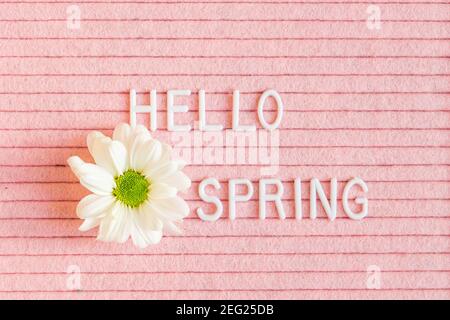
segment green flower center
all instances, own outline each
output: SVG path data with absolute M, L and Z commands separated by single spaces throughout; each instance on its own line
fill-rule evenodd
M 116 187 L 113 191 L 113 195 L 120 201 L 126 205 L 130 207 L 135 208 L 141 205 L 148 197 L 150 184 L 148 180 L 140 173 L 131 169 L 126 171 L 122 175 L 115 177 Z

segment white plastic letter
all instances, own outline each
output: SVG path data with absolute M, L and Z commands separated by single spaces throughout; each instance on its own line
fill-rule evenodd
M 156 90 L 151 90 L 150 95 L 150 106 L 142 105 L 137 105 L 136 100 L 136 92 L 133 88 L 130 91 L 130 124 L 132 127 L 136 126 L 136 117 L 137 113 L 151 113 L 150 122 L 150 130 L 154 132 L 157 128 L 157 95 Z
M 240 94 L 239 90 L 235 90 L 234 92 L 233 90 L 233 98 L 232 119 L 232 129 L 236 131 L 255 131 L 256 127 L 253 125 L 240 125 L 239 122 L 239 118 L 240 98 Z
M 249 200 L 253 195 L 254 190 L 251 181 L 247 179 L 230 179 L 229 182 L 228 188 L 229 194 L 229 219 L 231 220 L 235 220 L 236 216 L 236 202 L 244 202 Z M 239 184 L 246 185 L 247 187 L 247 193 L 245 194 L 236 195 L 236 185 L 238 185 Z
M 206 105 L 205 90 L 201 89 L 198 94 L 199 94 L 199 127 L 200 131 L 219 131 L 223 130 L 223 126 L 218 124 L 207 124 L 206 121 Z
M 216 208 L 215 212 L 211 214 L 205 214 L 202 208 L 197 208 L 197 216 L 204 221 L 214 221 L 218 220 L 221 216 L 223 212 L 223 206 L 221 201 L 218 197 L 214 196 L 208 195 L 205 190 L 208 185 L 212 185 L 217 191 L 221 189 L 220 183 L 214 178 L 208 178 L 201 181 L 198 192 L 201 199 L 206 202 L 215 204 Z
M 300 178 L 296 178 L 294 182 L 295 205 L 295 217 L 297 220 L 301 220 L 302 218 L 302 197 L 301 184 L 301 180 Z
M 168 131 L 187 132 L 191 130 L 191 125 L 174 125 L 174 113 L 188 113 L 188 105 L 174 105 L 174 96 L 189 96 L 192 92 L 189 90 L 168 90 L 167 95 L 167 127 Z
M 316 205 L 317 198 L 317 194 L 318 194 L 323 207 L 329 219 L 332 221 L 336 218 L 337 210 L 337 181 L 335 178 L 331 179 L 330 184 L 330 202 L 329 202 L 321 185 L 319 180 L 316 178 L 312 178 L 310 186 L 310 218 L 314 220 L 317 216 L 317 203 Z
M 348 217 L 354 220 L 360 220 L 368 215 L 368 199 L 364 197 L 359 197 L 355 198 L 355 203 L 362 205 L 361 211 L 357 213 L 353 212 L 349 206 L 348 201 L 349 193 L 351 188 L 355 185 L 360 186 L 362 190 L 366 193 L 368 192 L 368 187 L 365 182 L 361 179 L 357 177 L 349 181 L 348 181 L 344 189 L 342 198 L 343 206 L 344 210 Z
M 276 206 L 280 219 L 285 219 L 286 215 L 283 207 L 281 199 L 283 194 L 284 189 L 282 183 L 277 179 L 261 179 L 259 182 L 259 219 L 266 219 L 266 202 L 270 201 L 274 201 Z M 277 186 L 277 192 L 273 194 L 266 194 L 266 185 L 270 184 Z
M 265 129 L 272 131 L 278 128 L 281 122 L 283 114 L 283 104 L 280 96 L 277 91 L 270 89 L 272 90 L 267 90 L 263 93 L 259 99 L 258 104 L 258 117 L 261 124 Z M 264 106 L 265 102 L 268 97 L 272 97 L 275 99 L 277 107 L 277 114 L 276 118 L 273 123 L 269 124 L 264 117 Z

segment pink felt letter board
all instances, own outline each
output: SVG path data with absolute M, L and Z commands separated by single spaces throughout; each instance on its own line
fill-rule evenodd
M 0 299 L 20 299 L 305 299 L 450 298 L 449 112 L 450 108 L 450 4 L 440 1 L 261 1 L 96 1 L 55 2 L 32 0 L 0 2 Z M 257 115 L 258 99 L 265 90 L 275 89 L 283 101 L 283 116 L 276 135 L 276 164 L 273 172 L 263 172 L 261 162 L 218 163 L 196 158 L 201 148 L 190 146 L 192 162 L 183 169 L 193 182 L 190 190 L 181 196 L 189 203 L 190 213 L 182 224 L 182 235 L 165 234 L 160 243 L 140 250 L 129 241 L 123 244 L 96 242 L 96 229 L 80 233 L 75 207 L 87 193 L 67 166 L 66 159 L 73 154 L 92 162 L 86 146 L 86 135 L 96 129 L 110 136 L 117 123 L 130 121 L 130 89 L 140 104 L 150 104 L 150 90 L 157 90 L 158 126 L 153 136 L 169 144 L 196 140 L 203 132 L 198 129 L 199 89 L 205 90 L 207 123 L 223 125 L 222 136 L 232 128 L 233 90 L 240 90 L 240 125 L 254 125 L 257 132 L 265 132 Z M 360 220 L 350 219 L 343 211 L 342 196 L 345 183 L 356 176 L 367 183 L 368 215 Z M 310 181 L 317 177 L 328 196 L 332 178 L 337 178 L 337 219 L 330 220 L 318 198 L 317 219 L 310 219 Z M 282 198 L 286 219 L 280 219 L 275 202 L 267 204 L 265 219 L 259 219 L 259 181 L 266 177 L 278 179 L 284 187 Z M 171 132 L 167 127 L 167 90 L 191 90 L 190 96 L 177 97 L 177 104 L 187 104 L 189 111 L 175 115 L 177 124 L 189 124 L 193 129 L 187 133 Z M 221 199 L 223 214 L 215 221 L 203 221 L 197 214 L 197 207 L 211 214 L 215 207 L 199 198 L 199 183 L 208 178 L 216 178 L 221 188 L 207 190 Z M 255 190 L 249 200 L 237 203 L 235 220 L 229 218 L 229 179 L 248 178 Z M 301 178 L 302 218 L 295 216 L 294 179 Z M 277 117 L 273 98 L 266 105 L 264 115 L 270 124 Z M 137 122 L 149 127 L 149 114 L 137 114 Z

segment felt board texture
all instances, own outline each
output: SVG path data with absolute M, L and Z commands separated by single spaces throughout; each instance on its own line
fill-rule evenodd
M 237 299 L 450 299 L 449 105 L 450 4 L 437 1 L 246 1 L 88 1 L 66 2 L 6 0 L 0 2 L 0 299 Z M 235 88 L 241 91 L 241 123 L 259 125 L 256 111 L 258 95 L 271 87 L 279 92 L 286 108 L 280 129 L 279 170 L 275 177 L 282 180 L 286 190 L 283 201 L 288 217 L 281 222 L 270 205 L 266 221 L 258 220 L 257 182 L 261 177 L 258 165 L 189 165 L 185 171 L 194 182 L 186 198 L 192 211 L 183 224 L 183 236 L 165 236 L 160 244 L 141 250 L 128 243 L 120 245 L 95 241 L 96 230 L 81 234 L 75 211 L 76 203 L 89 192 L 81 187 L 65 162 L 71 154 L 90 160 L 85 141 L 88 132 L 96 129 L 110 135 L 116 123 L 129 121 L 129 89 L 137 89 L 139 103 L 148 103 L 148 91 L 157 89 L 160 112 L 155 137 L 170 143 L 165 123 L 165 92 L 170 89 L 191 89 L 192 96 L 184 100 L 189 106 L 189 114 L 177 115 L 177 123 L 192 122 L 198 118 L 196 91 L 206 89 L 208 120 L 231 128 L 231 93 Z M 330 222 L 321 209 L 317 220 L 308 219 L 308 180 L 317 176 L 328 191 L 329 178 L 337 177 L 341 191 L 345 181 L 357 176 L 365 180 L 369 188 L 369 216 L 358 222 L 343 215 L 340 200 L 337 220 Z M 197 207 L 209 208 L 198 198 L 197 183 L 208 176 L 221 180 L 225 215 L 217 222 L 202 222 L 195 213 Z M 227 180 L 244 177 L 253 180 L 256 194 L 250 201 L 238 204 L 237 219 L 231 223 L 227 216 Z M 297 222 L 294 218 L 292 181 L 297 177 L 303 178 L 304 218 Z M 370 14 L 373 4 L 380 10 L 380 28 L 371 28 Z M 80 290 L 70 289 L 73 270 L 79 271 Z M 138 123 L 148 124 L 148 115 L 138 115 Z M 376 289 L 369 285 L 374 276 L 380 282 Z M 79 13 L 79 26 L 72 19 Z

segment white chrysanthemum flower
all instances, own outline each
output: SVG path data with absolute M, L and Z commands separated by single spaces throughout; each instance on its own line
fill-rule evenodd
M 77 207 L 77 215 L 85 222 L 79 227 L 80 231 L 87 231 L 99 225 L 98 240 L 123 243 L 131 236 L 134 244 L 142 248 L 159 242 L 162 236 L 163 228 L 179 232 L 176 224 L 189 214 L 189 207 L 184 200 L 177 196 L 178 191 L 185 191 L 190 187 L 191 181 L 182 171 L 183 163 L 171 159 L 171 147 L 152 138 L 146 127 L 139 125 L 133 128 L 126 124 L 119 124 L 114 131 L 112 139 L 97 131 L 91 132 L 87 138 L 88 149 L 97 164 L 86 163 L 77 156 L 69 157 L 68 163 L 82 185 L 93 193 L 81 199 Z

